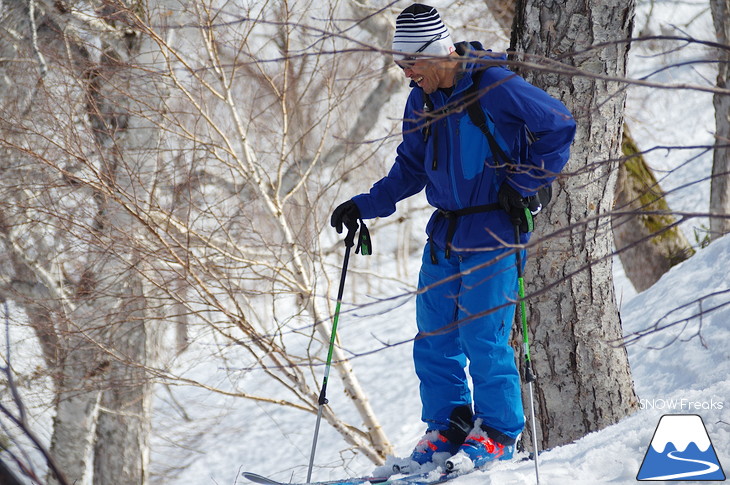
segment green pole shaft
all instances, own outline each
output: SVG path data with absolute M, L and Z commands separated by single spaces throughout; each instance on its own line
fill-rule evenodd
M 324 375 L 320 393 L 318 400 L 318 410 L 312 446 L 310 454 L 310 459 L 307 477 L 307 483 L 310 482 L 312 473 L 319 432 L 323 409 L 327 402 L 326 394 L 335 343 L 341 305 L 343 297 L 348 264 L 349 264 L 351 249 L 354 244 L 354 237 L 357 227 L 353 228 L 349 228 L 345 243 L 346 249 L 341 274 L 335 310 L 334 314 Z
M 525 290 L 524 279 L 521 275 L 518 279 L 519 294 L 520 304 L 520 311 L 522 324 L 523 340 L 523 346 L 525 361 L 529 364 L 531 360 L 529 345 L 529 337 L 527 331 L 526 305 L 524 300 L 525 296 Z
M 536 415 L 534 401 L 534 396 L 533 383 L 537 380 L 532 368 L 529 340 L 525 299 L 525 286 L 522 265 L 522 255 L 519 226 L 515 225 L 514 231 L 515 235 L 516 262 L 516 266 L 518 277 L 518 283 L 519 305 L 522 327 L 523 341 L 523 348 L 525 367 L 525 379 L 528 385 L 532 437 L 536 478 L 536 483 L 539 485 L 538 445 L 537 436 Z M 526 207 L 526 214 L 530 222 L 533 216 Z

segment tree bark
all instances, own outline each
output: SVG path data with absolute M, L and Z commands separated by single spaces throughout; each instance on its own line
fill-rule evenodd
M 553 202 L 539 218 L 533 240 L 540 243 L 531 254 L 525 272 L 533 360 L 538 379 L 536 386 L 539 442 L 547 448 L 565 444 L 620 420 L 638 408 L 626 351 L 617 344 L 622 336 L 621 323 L 615 300 L 612 273 L 613 238 L 608 214 L 612 210 L 621 142 L 625 96 L 618 83 L 595 79 L 591 75 L 624 76 L 629 45 L 624 42 L 631 34 L 635 2 L 621 0 L 556 2 L 547 0 L 522 0 L 517 3 L 511 48 L 531 56 L 558 59 L 586 74 L 569 77 L 546 71 L 520 72 L 530 81 L 564 102 L 577 120 L 577 133 L 570 161 L 555 185 Z M 575 52 L 603 42 L 610 42 L 603 47 L 580 53 Z
M 515 12 L 515 2 L 511 0 L 484 0 L 491 14 L 505 33 L 509 35 L 513 23 Z
M 154 192 L 157 158 L 151 155 L 158 148 L 162 115 L 158 108 L 163 100 L 158 80 L 153 76 L 141 77 L 139 66 L 150 70 L 157 64 L 155 43 L 139 34 L 125 9 L 121 6 L 112 16 L 125 31 L 125 37 L 102 39 L 103 50 L 97 61 L 77 58 L 77 66 L 85 66 L 86 114 L 93 133 L 93 141 L 101 160 L 97 174 L 99 182 L 92 196 L 96 209 L 93 224 L 93 242 L 89 245 L 85 268 L 85 289 L 76 293 L 83 298 L 86 318 L 79 314 L 70 324 L 77 326 L 85 346 L 94 349 L 91 358 L 82 352 L 83 348 L 68 344 L 68 360 L 83 360 L 94 369 L 70 369 L 74 377 L 70 381 L 82 389 L 67 390 L 68 384 L 60 383 L 51 452 L 58 457 L 72 450 L 77 463 L 79 454 L 86 460 L 93 456 L 93 468 L 87 460 L 66 476 L 71 481 L 83 484 L 87 480 L 96 485 L 123 483 L 145 485 L 148 478 L 152 386 L 146 370 L 154 361 L 158 325 L 150 320 L 142 273 L 145 263 L 137 249 L 137 240 L 144 231 L 134 213 L 148 211 L 149 199 Z M 84 426 L 80 427 L 74 416 L 83 410 Z M 150 16 L 154 16 L 154 6 L 150 6 Z
M 146 302 L 141 277 L 132 273 L 128 278 L 128 294 L 123 296 L 119 315 L 123 315 L 123 322 L 109 322 L 107 327 L 110 331 L 106 339 L 119 354 L 118 359 L 111 362 L 106 388 L 101 396 L 100 411 L 96 431 L 94 454 L 94 485 L 115 485 L 120 483 L 147 484 L 150 451 L 149 440 L 151 425 L 152 384 L 144 369 L 154 351 L 153 326 L 147 320 Z
M 90 460 L 101 392 L 95 384 L 100 380 L 99 374 L 104 372 L 106 362 L 99 360 L 87 339 L 80 337 L 63 339 L 72 348 L 62 366 L 56 370 L 56 402 L 50 451 L 68 483 L 85 483 L 85 477 L 90 476 Z M 49 472 L 48 485 L 55 485 L 59 483 L 56 476 Z
M 121 483 L 145 485 L 149 477 L 151 414 L 153 386 L 146 369 L 154 366 L 159 349 L 160 320 L 154 320 L 148 298 L 148 278 L 143 275 L 152 263 L 146 261 L 137 239 L 147 232 L 136 218 L 137 213 L 148 214 L 157 194 L 155 190 L 160 172 L 156 153 L 161 143 L 166 90 L 159 76 L 140 76 L 144 69 L 160 69 L 163 65 L 158 45 L 147 36 L 135 30 L 134 20 L 130 19 L 127 34 L 122 42 L 110 45 L 108 56 L 103 56 L 95 89 L 96 103 L 90 104 L 90 115 L 98 117 L 104 128 L 97 131 L 97 141 L 107 163 L 101 170 L 109 191 L 100 198 L 100 223 L 103 228 L 102 241 L 106 241 L 103 257 L 106 264 L 103 272 L 97 272 L 98 292 L 97 299 L 101 305 L 107 300 L 108 311 L 99 313 L 104 322 L 100 340 L 110 363 L 103 386 L 95 435 L 93 485 L 111 485 Z M 164 2 L 149 5 L 146 14 L 153 23 Z
M 715 143 L 710 194 L 710 236 L 713 241 L 730 232 L 730 96 L 717 93 L 712 97 L 715 110 L 716 126 Z M 730 44 L 730 0 L 709 0 L 718 43 L 725 45 Z M 730 53 L 725 49 L 718 49 L 718 67 L 717 88 L 728 89 L 729 85 L 730 59 Z
M 636 290 L 640 292 L 649 288 L 665 273 L 675 265 L 691 257 L 695 251 L 677 225 L 677 220 L 671 213 L 662 191 L 653 173 L 646 163 L 625 127 L 624 128 L 622 150 L 625 159 L 619 166 L 615 207 L 617 214 L 612 219 L 612 226 L 615 239 L 615 244 L 626 274 Z

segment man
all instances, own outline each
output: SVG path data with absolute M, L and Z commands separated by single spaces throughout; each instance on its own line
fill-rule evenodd
M 341 233 L 343 225 L 356 228 L 358 219 L 388 216 L 395 211 L 397 202 L 424 189 L 428 200 L 436 209 L 427 226 L 428 239 L 423 255 L 416 306 L 418 331 L 413 352 L 422 403 L 422 418 L 428 429 L 410 456 L 409 471 L 424 470 L 440 465 L 457 453 L 476 467 L 512 457 L 515 441 L 525 425 L 517 370 L 509 339 L 517 296 L 517 273 L 514 250 L 507 245 L 515 244 L 515 224 L 523 228 L 519 243 L 527 242 L 531 213 L 541 208 L 537 193 L 549 185 L 566 163 L 575 131 L 574 119 L 561 103 L 495 62 L 501 58 L 482 50 L 478 43 L 454 43 L 435 8 L 415 3 L 398 15 L 393 43 L 394 57 L 412 86 L 405 108 L 402 138 L 393 167 L 371 190 L 336 207 L 330 222 Z M 474 388 L 470 389 L 465 370 L 467 363 Z

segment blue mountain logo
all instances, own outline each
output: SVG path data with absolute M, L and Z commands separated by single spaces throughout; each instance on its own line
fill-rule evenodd
M 640 481 L 662 481 L 683 480 L 710 481 L 724 481 L 726 478 L 701 417 L 697 415 L 664 415 L 660 420 L 636 478 Z

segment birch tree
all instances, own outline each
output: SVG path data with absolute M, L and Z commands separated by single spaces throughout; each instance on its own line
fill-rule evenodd
M 625 76 L 628 45 L 625 40 L 631 37 L 634 1 L 585 2 L 569 1 L 555 9 L 554 3 L 541 0 L 523 0 L 517 3 L 511 47 L 530 61 L 557 59 L 575 71 L 570 77 L 547 72 L 520 72 L 532 82 L 563 101 L 575 116 L 578 128 L 569 163 L 554 187 L 554 197 L 534 237 L 544 240 L 532 253 L 526 269 L 526 277 L 534 364 L 538 378 L 536 389 L 540 420 L 538 429 L 539 441 L 547 448 L 566 443 L 616 422 L 638 408 L 625 348 L 614 346 L 622 334 L 612 281 L 611 257 L 613 241 L 609 215 L 613 205 L 623 122 L 624 94 L 619 83 L 601 79 Z
M 54 390 L 55 415 L 49 451 L 67 480 L 76 483 L 146 483 L 148 476 L 151 382 L 145 368 L 154 364 L 159 323 L 148 299 L 155 291 L 144 279 L 147 262 L 135 241 L 141 234 L 137 214 L 148 209 L 150 187 L 141 175 L 155 173 L 156 158 L 150 155 L 160 143 L 158 106 L 163 102 L 158 83 L 136 77 L 130 65 L 155 66 L 153 45 L 126 22 L 131 5 L 111 4 L 92 21 L 80 21 L 77 7 L 31 3 L 28 11 L 25 4 L 10 3 L 3 22 L 12 62 L 37 61 L 15 70 L 11 65 L 4 74 L 14 87 L 3 95 L 4 201 L 0 214 L 0 233 L 12 278 L 2 289 L 3 296 L 14 300 L 23 310 L 40 343 Z M 74 176 L 75 167 L 87 170 L 80 178 Z M 60 478 L 49 472 L 49 484 Z M 86 42 L 95 36 L 99 44 Z
M 716 147 L 714 151 L 710 197 L 710 239 L 717 239 L 730 232 L 730 96 L 720 93 L 716 93 L 713 98 L 716 124 L 715 139 Z M 726 0 L 710 0 L 712 16 L 718 43 L 726 46 L 730 44 L 730 3 Z M 728 89 L 729 85 L 728 75 L 729 71 L 730 54 L 727 49 L 718 49 L 719 59 L 718 66 L 717 87 L 721 89 Z

